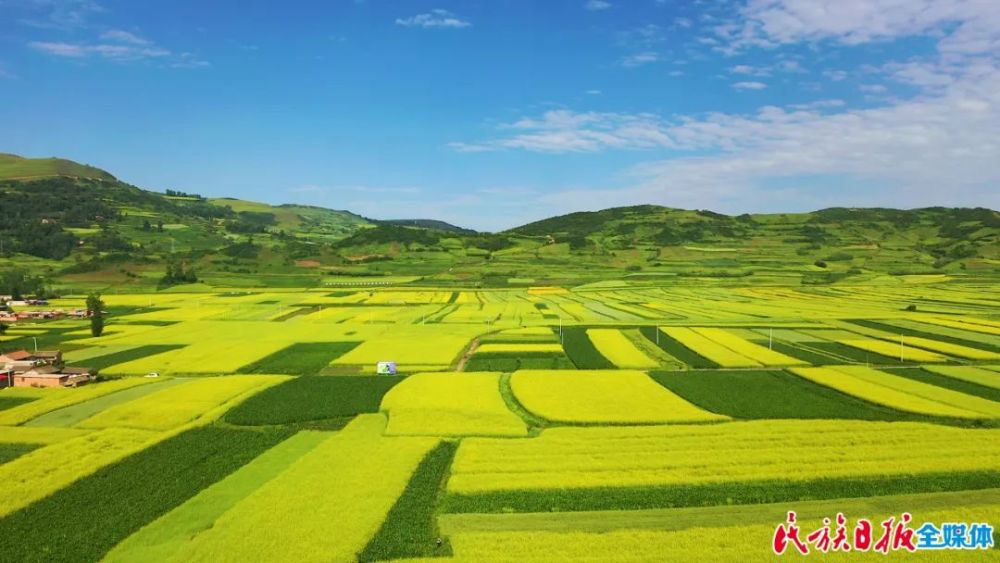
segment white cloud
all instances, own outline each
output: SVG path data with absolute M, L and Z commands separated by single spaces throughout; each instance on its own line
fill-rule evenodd
M 642 113 L 552 111 L 497 127 L 494 138 L 450 145 L 458 151 L 526 151 L 555 154 L 612 151 L 644 151 L 655 157 L 622 173 L 611 186 L 565 189 L 525 198 L 540 215 L 645 202 L 732 212 L 814 209 L 831 205 L 914 207 L 929 205 L 977 205 L 1000 208 L 1000 93 L 1000 13 L 994 0 L 748 0 L 736 19 L 715 20 L 717 37 L 701 41 L 728 54 L 793 44 L 825 42 L 848 45 L 922 35 L 936 42 L 938 52 L 905 60 L 849 67 L 844 58 L 820 57 L 825 67 L 835 60 L 845 68 L 822 71 L 825 81 L 863 80 L 857 87 L 875 107 L 852 107 L 843 100 L 824 98 L 783 107 L 765 106 L 754 112 L 676 116 Z M 759 77 L 805 72 L 802 56 L 787 56 L 780 50 L 772 63 L 729 66 L 733 76 Z M 732 84 L 733 88 L 764 88 L 766 83 L 749 81 Z M 910 98 L 897 97 L 892 83 L 906 84 Z M 820 81 L 798 84 L 821 91 Z
M 767 84 L 757 81 L 742 81 L 731 84 L 732 88 L 739 90 L 761 90 L 767 88 Z
M 739 50 L 754 46 L 773 47 L 778 45 L 828 40 L 849 45 L 921 35 L 945 35 L 939 44 L 940 51 L 963 54 L 996 52 L 1000 45 L 1000 13 L 994 0 L 749 0 L 740 12 L 740 20 L 717 25 L 716 33 L 726 39 L 732 48 Z
M 620 62 L 621 65 L 628 68 L 633 68 L 660 61 L 660 58 L 656 52 L 647 51 L 647 52 L 636 53 L 623 57 Z
M 885 94 L 888 90 L 886 86 L 879 84 L 864 84 L 859 86 L 859 90 L 865 93 L 870 94 Z
M 601 11 L 606 10 L 612 7 L 611 3 L 604 0 L 589 0 L 584 4 L 584 8 L 589 11 Z
M 20 2 L 8 3 L 0 2 L 0 8 L 7 4 L 22 8 L 27 11 L 27 16 L 17 20 L 20 24 L 35 28 L 46 29 L 72 30 L 86 27 L 92 14 L 104 12 L 104 8 L 92 0 L 30 0 Z
M 938 95 L 928 95 L 871 109 L 847 109 L 830 113 L 820 110 L 842 108 L 840 101 L 825 101 L 807 109 L 764 107 L 752 115 L 712 114 L 699 119 L 680 118 L 668 123 L 650 115 L 576 114 L 564 110 L 555 118 L 532 123 L 553 123 L 555 130 L 534 131 L 503 141 L 502 147 L 567 152 L 588 141 L 590 150 L 655 147 L 700 153 L 645 163 L 630 170 L 627 184 L 621 189 L 564 191 L 543 196 L 541 201 L 554 212 L 586 200 L 590 209 L 644 202 L 736 212 L 757 210 L 778 200 L 788 209 L 806 209 L 832 205 L 883 205 L 906 208 L 927 205 L 975 205 L 1000 206 L 1000 163 L 995 156 L 1000 153 L 1000 66 L 969 71 Z M 836 191 L 816 190 L 809 178 L 834 177 L 840 187 Z M 557 136 L 562 140 L 576 139 L 556 151 L 556 145 L 538 145 L 535 135 Z M 642 124 L 655 131 L 655 136 L 625 130 L 630 124 Z
M 766 68 L 743 64 L 729 67 L 729 72 L 733 74 L 738 74 L 762 77 L 770 75 L 770 70 Z
M 150 45 L 150 41 L 133 33 L 122 30 L 111 30 L 101 34 L 99 38 L 108 41 L 123 43 L 128 43 L 136 45 Z
M 81 58 L 87 56 L 87 47 L 79 45 L 59 42 L 48 42 L 32 41 L 27 44 L 31 48 L 51 55 L 63 57 Z
M 602 91 L 598 89 L 591 89 L 584 92 L 586 93 L 586 94 L 594 96 L 601 95 Z
M 109 42 L 91 44 L 83 43 L 32 41 L 27 44 L 29 48 L 56 57 L 76 59 L 87 59 L 92 57 L 121 63 L 145 61 L 158 61 L 166 66 L 174 68 L 200 68 L 211 66 L 208 62 L 200 59 L 192 53 L 185 52 L 176 54 L 167 49 L 157 46 L 153 42 L 128 32 L 114 31 L 102 33 L 101 39 Z
M 848 77 L 848 73 L 843 70 L 835 69 L 833 70 L 826 70 L 822 72 L 823 77 L 835 82 L 843 81 Z
M 447 10 L 441 9 L 435 9 L 427 13 L 420 14 L 406 18 L 397 18 L 394 22 L 398 25 L 406 27 L 433 28 L 450 28 L 454 29 L 470 27 L 472 24 L 468 21 L 464 20 Z
M 96 44 L 92 45 L 57 42 L 44 42 L 32 41 L 27 45 L 34 49 L 53 56 L 72 58 L 84 58 L 94 55 L 110 60 L 123 61 L 133 61 L 169 57 L 172 53 L 168 50 L 152 46 L 143 46 L 112 44 Z

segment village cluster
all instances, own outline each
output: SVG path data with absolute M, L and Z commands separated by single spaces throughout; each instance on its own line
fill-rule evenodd
M 0 322 L 13 323 L 22 320 L 58 319 L 63 317 L 76 318 L 86 318 L 89 312 L 85 309 L 75 309 L 71 310 L 55 309 L 47 310 L 41 309 L 14 311 L 10 307 L 44 307 L 49 305 L 48 301 L 43 299 L 33 299 L 15 300 L 9 295 L 0 295 L 0 305 L 5 305 L 0 307 Z

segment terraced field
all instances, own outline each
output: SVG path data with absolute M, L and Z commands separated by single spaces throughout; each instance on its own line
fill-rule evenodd
M 1000 521 L 1000 312 L 993 303 L 996 285 L 936 280 L 885 287 L 696 286 L 625 282 L 577 287 L 472 288 L 396 287 L 105 296 L 113 311 L 105 335 L 92 338 L 82 320 L 20 323 L 4 336 L 3 348 L 62 347 L 70 365 L 99 366 L 105 380 L 73 389 L 0 389 L 0 552 L 5 560 L 207 561 L 234 560 L 298 561 L 423 559 L 468 561 L 651 560 L 770 560 L 773 531 L 791 509 L 810 531 L 838 512 L 879 521 L 909 511 L 915 521 Z M 91 524 L 55 533 L 38 524 L 71 515 Z M 396 362 L 400 376 L 374 375 L 379 361 Z M 78 307 L 83 298 L 67 296 L 57 306 Z

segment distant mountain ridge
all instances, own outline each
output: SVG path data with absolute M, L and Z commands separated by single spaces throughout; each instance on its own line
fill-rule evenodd
M 493 287 L 514 283 L 576 283 L 626 276 L 737 278 L 822 284 L 866 280 L 878 275 L 991 273 L 1000 276 L 1000 212 L 982 208 L 929 208 L 909 210 L 874 208 L 830 208 L 807 213 L 725 215 L 706 210 L 685 210 L 649 204 L 554 216 L 498 233 L 480 233 L 434 219 L 372 220 L 349 211 L 294 204 L 274 205 L 231 198 L 211 198 L 170 190 L 165 193 L 147 191 L 118 180 L 102 170 L 60 159 L 29 159 L 3 154 L 0 159 L 0 272 L 19 267 L 73 283 L 158 284 L 168 264 L 186 264 L 211 284 L 236 287 L 248 284 L 316 285 L 318 276 L 416 276 L 442 284 L 475 282 Z

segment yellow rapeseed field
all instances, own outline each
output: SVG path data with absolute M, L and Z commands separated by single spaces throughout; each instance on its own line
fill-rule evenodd
M 705 411 L 680 398 L 651 379 L 644 372 L 621 370 L 520 370 L 511 376 L 511 388 L 516 398 L 528 410 L 548 420 L 575 423 L 662 423 L 724 420 L 729 418 Z
M 891 342 L 873 339 L 845 339 L 836 341 L 838 342 L 853 347 L 872 352 L 893 358 L 900 358 L 902 353 L 903 361 L 926 362 L 942 362 L 947 361 L 947 358 L 939 354 L 905 345 L 905 338 L 903 346 L 900 346 L 899 342 Z
M 617 367 L 638 369 L 647 368 L 655 368 L 659 366 L 658 362 L 648 356 L 634 345 L 619 329 L 588 329 L 586 334 L 597 350 Z
M 532 440 L 468 438 L 459 446 L 447 490 L 458 493 L 510 490 L 648 486 L 769 480 L 798 481 L 820 478 L 877 475 L 906 475 L 954 471 L 994 470 L 1000 466 L 1000 429 L 971 429 L 921 423 L 842 420 L 765 420 L 703 425 L 677 425 L 588 428 L 573 427 L 551 428 Z
M 726 330 L 718 328 L 694 328 L 693 330 L 717 343 L 722 345 L 745 357 L 749 358 L 766 366 L 785 366 L 808 365 L 807 362 L 779 353 L 735 335 Z
M 700 355 L 723 367 L 761 367 L 760 363 L 737 353 L 688 328 L 682 327 L 662 327 L 660 330 Z
M 84 428 L 133 428 L 153 430 L 168 430 L 190 423 L 222 407 L 227 407 L 251 394 L 287 380 L 289 376 L 267 375 L 243 375 L 214 377 L 199 379 L 177 386 L 171 387 L 107 409 L 81 422 L 76 426 Z
M 562 346 L 557 343 L 539 343 L 526 342 L 522 343 L 486 343 L 479 346 L 476 351 L 483 354 L 492 353 L 556 354 L 561 354 L 563 350 Z
M 806 379 L 867 401 L 903 411 L 939 416 L 966 418 L 994 418 L 1000 415 L 1000 404 L 979 398 L 861 366 L 839 366 L 816 368 L 792 368 L 792 372 Z
M 509 410 L 500 394 L 498 373 L 451 373 L 428 373 L 413 375 L 391 389 L 382 400 L 381 409 L 388 412 L 389 419 L 386 435 L 460 436 L 465 435 L 500 436 L 526 436 L 528 432 L 524 421 Z
M 0 443 L 51 444 L 60 442 L 86 434 L 88 430 L 59 427 L 48 427 L 14 426 L 12 427 L 0 427 Z
M 374 365 L 377 361 L 390 360 L 395 361 L 407 368 L 411 365 L 430 365 L 447 366 L 458 356 L 469 341 L 469 337 L 441 331 L 432 336 L 428 333 L 419 336 L 396 336 L 388 335 L 376 337 L 367 340 L 349 352 L 336 359 L 333 363 L 339 365 Z
M 904 346 L 914 346 L 946 354 L 955 357 L 977 360 L 1000 360 L 1000 354 L 976 348 L 920 337 L 904 337 Z

